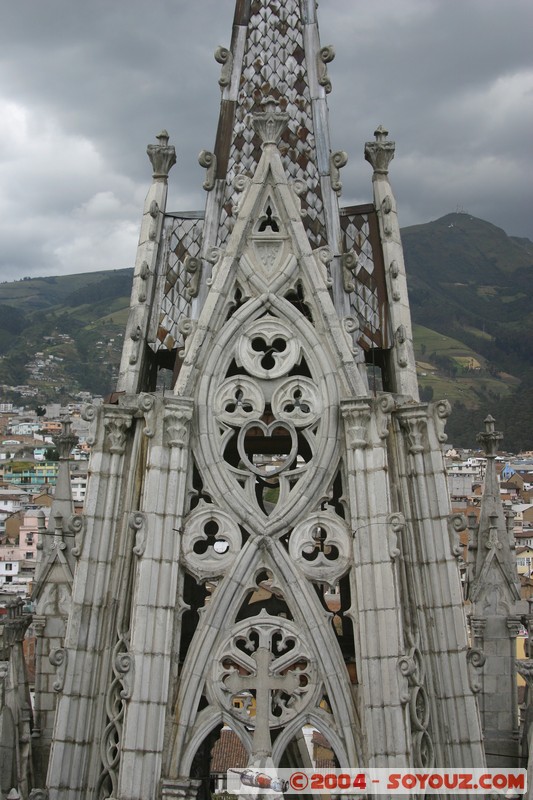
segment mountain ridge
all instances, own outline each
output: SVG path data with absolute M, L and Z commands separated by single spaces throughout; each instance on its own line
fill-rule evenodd
M 499 418 L 510 448 L 522 436 L 522 447 L 533 447 L 533 432 L 516 430 L 516 402 L 523 406 L 524 394 L 533 389 L 533 305 L 529 296 L 533 272 L 533 242 L 522 237 L 510 237 L 498 226 L 459 211 L 430 222 L 401 229 L 404 251 L 422 399 L 449 397 L 455 409 L 448 426 L 449 438 L 457 444 L 475 444 L 472 416 L 490 413 Z M 12 385 L 28 383 L 37 387 L 45 402 L 82 389 L 103 395 L 114 389 L 131 289 L 133 269 L 127 268 L 86 273 L 30 278 L 0 284 L 0 382 Z M 48 366 L 43 370 L 30 356 L 37 351 Z

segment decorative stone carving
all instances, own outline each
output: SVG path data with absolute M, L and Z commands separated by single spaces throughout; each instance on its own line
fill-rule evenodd
M 187 401 L 182 401 L 168 406 L 165 410 L 164 419 L 164 441 L 171 447 L 182 447 L 187 443 L 189 432 L 189 424 L 192 417 L 192 403 Z
M 231 52 L 227 47 L 219 46 L 215 51 L 214 55 L 216 62 L 222 65 L 220 78 L 218 82 L 221 88 L 222 89 L 230 84 L 233 64 L 233 56 Z
M 482 642 L 484 637 L 487 622 L 486 618 L 478 618 L 471 616 L 469 618 L 470 627 L 475 640 L 478 643 Z
M 300 346 L 289 326 L 276 317 L 266 315 L 250 325 L 237 342 L 237 355 L 239 363 L 252 375 L 259 378 L 267 378 L 271 379 L 283 376 L 295 366 L 300 352 Z
M 463 514 L 457 513 L 448 516 L 447 520 L 450 543 L 451 553 L 458 561 L 462 561 L 463 549 L 460 539 L 460 533 L 467 529 L 467 522 L 466 518 Z
M 53 436 L 53 441 L 58 451 L 60 461 L 69 461 L 71 452 L 80 439 L 70 431 L 71 421 L 68 419 L 63 419 L 62 424 L 62 431 L 60 434 Z
M 253 751 L 252 756 L 268 756 L 271 752 L 270 729 L 285 725 L 303 711 L 317 696 L 320 687 L 317 680 L 316 667 L 302 636 L 301 630 L 292 622 L 284 618 L 270 616 L 264 609 L 258 616 L 238 622 L 218 648 L 213 663 L 211 678 L 207 685 L 209 699 L 245 725 L 254 729 Z M 255 692 L 255 715 L 250 715 L 252 693 Z M 237 697 L 241 702 L 237 708 L 234 701 Z
M 156 424 L 155 407 L 155 396 L 149 393 L 140 393 L 138 397 L 138 411 L 136 416 L 144 416 L 146 424 L 143 430 L 144 435 L 150 438 L 154 437 Z
M 403 324 L 399 325 L 394 334 L 396 358 L 399 366 L 403 368 L 407 367 L 409 362 L 407 347 L 407 334 L 405 326 Z
M 340 178 L 340 169 L 346 165 L 348 161 L 348 154 L 344 151 L 338 151 L 331 154 L 330 159 L 331 188 L 338 194 L 340 194 L 342 190 L 342 184 Z
M 388 437 L 390 429 L 391 415 L 396 406 L 394 398 L 392 395 L 385 395 L 380 397 L 375 404 L 377 432 L 381 440 L 385 440 Z
M 73 514 L 69 519 L 67 523 L 67 535 L 75 535 L 75 543 L 71 550 L 71 554 L 76 558 L 80 557 L 82 551 L 86 528 L 86 520 L 85 516 L 77 514 Z
M 260 263 L 263 269 L 263 273 L 270 278 L 274 274 L 280 262 L 284 251 L 283 242 L 279 240 L 258 240 L 254 241 L 254 248 Z
M 271 144 L 277 144 L 289 121 L 289 115 L 283 112 L 276 111 L 277 103 L 275 99 L 269 97 L 263 103 L 265 111 L 253 115 L 253 124 L 264 145 Z
M 341 413 L 344 420 L 347 432 L 349 446 L 353 449 L 366 448 L 369 444 L 369 428 L 371 417 L 371 407 L 367 401 L 362 400 L 360 401 L 344 401 L 341 405 Z
M 138 299 L 140 303 L 146 302 L 147 296 L 147 283 L 149 278 L 151 274 L 149 266 L 146 260 L 142 262 L 141 267 L 139 271 L 139 276 L 142 282 L 138 295 Z
M 129 517 L 128 524 L 131 529 L 135 531 L 135 544 L 133 548 L 133 552 L 137 557 L 141 557 L 145 553 L 147 532 L 146 527 L 146 515 L 138 511 L 133 513 Z
M 186 518 L 182 540 L 182 556 L 187 569 L 199 580 L 213 579 L 223 575 L 232 564 L 241 549 L 242 537 L 239 527 L 228 514 L 210 504 L 203 502 Z
M 185 289 L 185 293 L 188 299 L 191 299 L 197 296 L 201 277 L 201 269 L 202 263 L 200 258 L 189 256 L 184 260 L 184 267 L 191 277 Z
M 207 170 L 206 177 L 202 187 L 207 191 L 211 191 L 215 186 L 217 166 L 217 159 L 215 154 L 206 150 L 202 150 L 199 155 L 198 160 L 199 164 Z
M 402 656 L 398 659 L 398 670 L 402 679 L 401 684 L 403 686 L 400 697 L 402 704 L 408 704 L 410 695 L 409 686 L 409 681 L 418 668 L 418 664 L 414 657 L 413 650 L 409 654 Z
M 7 615 L 7 620 L 4 624 L 5 643 L 9 646 L 16 644 L 22 644 L 26 632 L 31 622 L 31 615 L 23 612 L 24 601 L 21 597 L 15 599 L 6 601 Z
M 325 46 L 320 49 L 317 60 L 318 83 L 325 88 L 326 93 L 330 93 L 332 89 L 332 85 L 328 73 L 326 65 L 334 60 L 335 56 L 335 52 L 334 47 L 330 45 L 331 46 Z
M 375 174 L 387 176 L 389 165 L 394 156 L 395 148 L 395 143 L 387 140 L 388 132 L 381 124 L 374 132 L 376 142 L 365 142 L 365 158 L 372 166 Z
M 215 397 L 214 409 L 217 419 L 232 425 L 240 426 L 252 419 L 258 419 L 263 415 L 265 404 L 265 398 L 262 390 L 256 382 L 249 378 L 239 375 L 225 380 L 220 386 Z M 280 416 L 278 412 L 274 410 L 275 416 Z
M 117 454 L 121 455 L 124 453 L 127 439 L 127 432 L 133 422 L 131 416 L 125 414 L 115 413 L 108 411 L 104 421 L 108 450 L 113 454 Z
M 359 320 L 353 316 L 347 316 L 341 319 L 342 324 L 342 328 L 345 334 L 347 346 L 354 355 L 361 350 L 357 342 L 360 331 L 360 327 Z
M 131 366 L 135 365 L 138 361 L 140 352 L 142 333 L 141 329 L 138 324 L 134 329 L 131 330 L 129 336 L 132 342 L 136 343 L 136 347 L 132 351 L 130 355 L 129 362 Z
M 427 419 L 425 414 L 419 415 L 410 415 L 406 414 L 401 417 L 400 422 L 401 426 L 404 430 L 407 436 L 409 451 L 413 456 L 424 452 L 427 428 Z
M 268 425 L 261 420 L 253 420 L 244 424 L 239 431 L 237 442 L 237 446 L 240 458 L 246 469 L 261 477 L 273 477 L 283 472 L 292 466 L 295 460 L 298 449 L 298 442 L 293 423 L 275 420 Z M 246 451 L 245 444 L 245 440 L 248 434 L 252 432 L 260 432 L 266 437 L 270 437 L 281 430 L 285 431 L 290 440 L 291 446 L 288 454 L 278 456 L 277 464 L 261 464 L 257 465 L 251 462 Z
M 118 797 L 118 779 L 121 757 L 122 733 L 126 702 L 131 696 L 134 677 L 134 660 L 132 655 L 129 651 L 129 641 L 126 635 L 120 634 L 114 647 L 111 661 L 112 671 L 112 679 L 106 693 L 106 702 L 107 724 L 103 734 L 100 748 L 101 762 L 101 770 L 96 787 L 97 795 L 110 798 Z
M 301 204 L 301 198 L 307 190 L 307 184 L 302 180 L 297 178 L 289 183 L 296 205 L 300 210 L 300 215 L 303 217 L 306 213 L 305 209 L 302 209 Z
M 98 415 L 98 410 L 96 406 L 92 404 L 87 404 L 82 407 L 81 416 L 83 420 L 89 422 L 89 432 L 86 441 L 90 446 L 94 445 L 96 438 L 96 427 Z
M 351 251 L 346 253 L 342 254 L 341 259 L 343 278 L 343 284 L 345 292 L 350 293 L 354 292 L 356 287 L 356 274 L 359 263 L 358 259 L 354 251 Z
M 278 419 L 290 422 L 296 426 L 313 424 L 321 415 L 323 411 L 323 402 L 317 386 L 311 379 L 300 376 L 289 378 L 279 384 L 273 393 L 271 402 L 273 414 Z
M 390 265 L 389 269 L 389 273 L 391 277 L 391 285 L 392 299 L 397 303 L 401 298 L 401 294 L 397 285 L 397 280 L 399 276 L 399 268 L 396 260 L 393 260 Z
M 155 241 L 157 236 L 157 232 L 160 213 L 160 209 L 158 204 L 156 200 L 152 200 L 149 209 L 149 213 L 151 220 L 148 235 L 149 241 Z
M 390 556 L 393 561 L 402 553 L 398 545 L 398 536 L 401 534 L 405 527 L 405 519 L 402 513 L 397 512 L 388 516 L 387 521 L 389 526 L 388 530 L 389 552 Z
M 236 191 L 240 193 L 245 193 L 250 186 L 252 181 L 250 177 L 242 173 L 238 173 L 234 178 L 233 185 Z
M 183 336 L 184 344 L 183 350 L 179 351 L 180 358 L 184 358 L 187 352 L 190 341 L 197 328 L 197 320 L 193 320 L 187 317 L 183 317 L 178 324 L 178 331 Z
M 56 679 L 53 684 L 54 691 L 61 692 L 64 685 L 65 675 L 68 658 L 68 651 L 63 648 L 52 649 L 49 655 L 49 661 L 52 666 L 56 667 Z
M 409 704 L 409 713 L 412 735 L 414 767 L 431 768 L 434 764 L 434 746 L 429 732 L 430 720 L 430 705 L 424 685 L 425 681 L 425 673 L 421 653 L 417 647 L 413 646 L 407 655 L 401 657 L 398 661 L 398 666 L 401 676 L 407 680 L 407 685 L 402 694 L 402 701 Z
M 158 145 L 149 144 L 147 148 L 147 152 L 153 169 L 153 179 L 156 180 L 166 181 L 170 170 L 176 162 L 176 155 L 174 146 L 168 146 L 169 136 L 165 129 L 156 137 L 159 143 Z
M 129 652 L 129 643 L 127 637 L 122 637 L 115 647 L 114 654 L 114 670 L 117 676 L 121 676 L 122 688 L 120 695 L 121 698 L 127 700 L 131 698 L 134 681 L 134 672 L 135 662 L 133 654 Z
M 469 679 L 470 688 L 474 694 L 478 693 L 482 688 L 483 682 L 483 669 L 486 659 L 485 655 L 479 648 L 469 648 L 467 652 L 467 659 Z
M 448 400 L 444 399 L 430 404 L 430 410 L 433 416 L 437 433 L 438 441 L 443 444 L 447 442 L 448 438 L 445 432 L 445 428 L 446 422 L 451 413 L 451 406 Z
M 499 449 L 499 445 L 503 438 L 503 434 L 495 430 L 495 419 L 489 414 L 484 421 L 485 423 L 485 431 L 477 435 L 477 441 L 481 443 L 484 448 L 488 458 L 495 458 Z
M 326 286 L 330 287 L 332 284 L 330 269 L 330 265 L 333 259 L 333 254 L 330 248 L 326 246 L 317 249 L 314 252 L 315 257 L 319 266 L 323 272 L 323 276 Z
M 346 523 L 337 515 L 324 511 L 310 515 L 293 529 L 289 542 L 289 552 L 292 561 L 297 564 L 307 579 L 320 583 L 327 583 L 333 587 L 349 568 L 351 561 L 351 537 Z

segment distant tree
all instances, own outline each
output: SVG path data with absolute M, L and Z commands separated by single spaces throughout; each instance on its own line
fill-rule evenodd
M 59 453 L 56 447 L 50 447 L 45 450 L 45 457 L 47 461 L 58 461 L 59 459 Z
M 39 405 L 35 408 L 36 415 L 39 417 L 41 417 L 45 415 L 46 413 L 46 407 Z

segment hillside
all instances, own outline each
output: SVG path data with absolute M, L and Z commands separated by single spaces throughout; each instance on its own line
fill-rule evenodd
M 533 277 L 533 243 L 527 240 L 508 237 L 504 231 L 491 224 L 464 214 L 451 214 L 428 224 L 405 228 L 402 233 L 407 269 L 412 313 L 414 322 L 460 340 L 482 356 L 496 372 L 506 372 L 517 376 L 525 386 L 533 384 L 533 304 L 531 300 L 531 284 Z
M 402 230 L 412 311 L 419 382 L 423 399 L 449 398 L 455 410 L 448 424 L 449 439 L 458 445 L 473 446 L 485 414 L 491 412 L 506 435 L 506 444 L 510 449 L 533 448 L 533 419 L 528 423 L 528 414 L 533 415 L 533 304 L 529 296 L 533 272 L 533 241 L 508 236 L 502 229 L 466 214 L 450 214 L 433 222 L 406 228 Z M 114 389 L 131 287 L 132 269 L 30 279 L 0 284 L 0 384 L 28 384 L 38 390 L 38 401 L 65 400 L 81 390 L 104 394 Z
M 119 270 L 24 280 L 0 284 L 0 383 L 13 385 L 28 384 L 38 390 L 40 401 L 67 400 L 78 391 L 82 390 L 104 394 L 112 389 L 117 373 L 131 287 L 132 269 Z

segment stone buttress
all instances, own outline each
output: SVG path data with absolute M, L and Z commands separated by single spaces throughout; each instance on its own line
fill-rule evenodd
M 483 766 L 484 758 L 461 600 L 457 538 L 464 521 L 450 516 L 442 453 L 448 403 L 419 403 L 405 272 L 395 202 L 387 172 L 395 147 L 381 126 L 364 152 L 373 169 L 373 202 L 361 207 L 338 208 L 345 152 L 330 152 L 326 99 L 333 48 L 320 46 L 314 0 L 237 0 L 231 46 L 217 48 L 222 102 L 214 150 L 201 152 L 207 198 L 205 213 L 169 213 L 166 209 L 167 175 L 176 158 L 165 131 L 148 150 L 154 178 L 145 203 L 118 387 L 112 404 L 85 411 L 94 428 L 83 543 L 76 567 L 47 780 L 49 799 L 208 797 L 211 747 L 225 725 L 239 737 L 254 765 L 309 766 L 302 730 L 311 725 L 326 737 L 341 767 Z
M 470 602 L 469 622 L 474 647 L 471 652 L 472 664 L 477 668 L 476 688 L 478 692 L 487 763 L 491 767 L 522 767 L 519 757 L 520 753 L 516 663 L 517 656 L 516 639 L 522 628 L 523 604 L 520 599 L 520 585 L 516 566 L 513 513 L 506 514 L 502 502 L 496 468 L 497 449 L 503 438 L 502 434 L 495 430 L 495 420 L 489 415 L 485 421 L 485 431 L 478 436 L 478 440 L 484 447 L 487 459 L 484 490 L 481 502 L 479 522 L 470 519 L 467 583 L 467 597 Z

